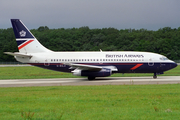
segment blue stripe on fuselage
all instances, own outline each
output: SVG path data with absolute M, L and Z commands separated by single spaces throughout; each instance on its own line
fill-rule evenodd
M 148 63 L 142 63 L 143 65 L 134 70 L 131 70 L 131 68 L 135 65 L 140 63 L 137 63 L 108 63 L 102 64 L 96 63 L 83 63 L 87 65 L 105 66 L 114 66 L 118 69 L 117 73 L 160 73 L 171 69 L 177 66 L 177 64 L 175 63 L 163 63 L 163 65 L 160 63 L 154 63 L 154 65 L 153 66 L 149 66 Z M 66 72 L 71 72 L 72 70 L 73 69 L 69 69 L 70 67 L 70 66 L 62 64 L 63 63 L 44 63 L 46 64 L 42 63 L 29 63 L 32 65 L 44 68 L 53 70 L 57 71 Z M 83 64 L 81 63 L 75 63 L 78 64 Z M 65 65 L 63 66 L 60 65 Z

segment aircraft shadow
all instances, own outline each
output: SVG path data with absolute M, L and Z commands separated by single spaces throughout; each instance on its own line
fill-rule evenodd
M 102 81 L 115 80 L 145 80 L 154 79 L 151 77 L 113 77 L 107 78 L 109 77 L 104 78 L 99 77 L 99 78 L 94 79 L 96 80 L 89 80 L 86 78 L 80 80 L 83 81 Z M 158 81 L 158 78 L 157 79 Z

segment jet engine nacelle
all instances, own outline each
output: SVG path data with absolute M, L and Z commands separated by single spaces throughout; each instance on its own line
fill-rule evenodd
M 104 68 L 100 71 L 92 71 L 86 70 L 80 71 L 82 70 L 77 70 L 73 72 L 73 75 L 80 76 L 87 76 L 100 77 L 106 77 L 111 75 L 112 73 L 111 69 L 108 69 Z

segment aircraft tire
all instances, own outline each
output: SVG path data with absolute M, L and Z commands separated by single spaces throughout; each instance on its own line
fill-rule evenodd
M 154 73 L 153 78 L 156 79 L 157 77 L 156 73 Z
M 96 77 L 88 76 L 88 80 L 94 80 L 95 78 Z

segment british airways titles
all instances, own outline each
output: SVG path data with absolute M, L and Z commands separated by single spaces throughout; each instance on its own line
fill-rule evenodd
M 106 54 L 106 58 L 144 58 L 144 55 L 140 55 L 136 54 L 137 55 L 129 54 L 123 54 L 125 55 L 121 54 L 123 55 L 118 54 L 120 55 L 114 54 Z

